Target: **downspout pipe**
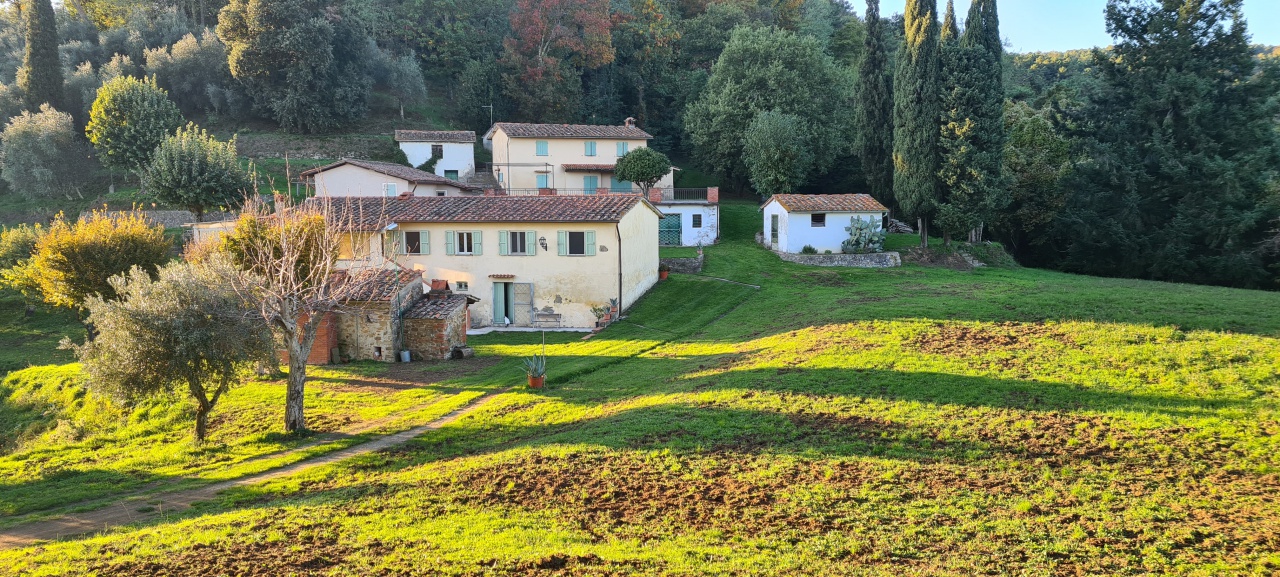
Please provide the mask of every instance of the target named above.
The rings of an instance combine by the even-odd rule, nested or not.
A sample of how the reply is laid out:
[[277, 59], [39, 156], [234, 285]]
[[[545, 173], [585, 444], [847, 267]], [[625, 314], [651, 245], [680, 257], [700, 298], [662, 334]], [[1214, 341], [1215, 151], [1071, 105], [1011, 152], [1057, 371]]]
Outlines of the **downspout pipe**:
[[617, 236], [618, 244], [617, 250], [618, 256], [618, 292], [619, 314], [624, 307], [623, 296], [623, 269], [622, 246], [622, 238], [620, 230], [620, 221], [614, 225]]

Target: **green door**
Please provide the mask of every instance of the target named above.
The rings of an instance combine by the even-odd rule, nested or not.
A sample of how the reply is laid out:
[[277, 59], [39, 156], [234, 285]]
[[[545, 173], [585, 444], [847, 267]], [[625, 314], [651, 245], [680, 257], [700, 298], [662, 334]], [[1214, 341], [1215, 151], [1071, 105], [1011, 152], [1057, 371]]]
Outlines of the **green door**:
[[506, 283], [496, 282], [493, 285], [493, 321], [495, 326], [502, 326], [506, 324]]
[[661, 246], [680, 246], [682, 243], [682, 214], [670, 214], [664, 216], [660, 222], [659, 231], [659, 241]]

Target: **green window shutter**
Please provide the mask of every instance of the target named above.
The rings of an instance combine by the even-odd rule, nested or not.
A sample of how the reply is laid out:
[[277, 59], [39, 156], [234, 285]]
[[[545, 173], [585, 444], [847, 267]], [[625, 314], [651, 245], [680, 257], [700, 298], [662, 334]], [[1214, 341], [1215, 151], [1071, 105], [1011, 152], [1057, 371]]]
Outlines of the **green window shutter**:
[[583, 176], [585, 194], [594, 194], [599, 185], [599, 177], [595, 175]]
[[548, 156], [548, 141], [536, 141], [535, 145], [536, 147], [536, 156]]
[[596, 254], [595, 235], [595, 231], [589, 231], [584, 232], [585, 255], [589, 256], [593, 256]]
[[597, 152], [597, 143], [594, 141], [586, 141], [585, 144], [585, 155], [591, 157], [596, 156]]
[[568, 244], [567, 231], [562, 230], [557, 232], [557, 244], [558, 256], [566, 256], [568, 253]]
[[548, 181], [548, 174], [536, 174], [536, 188], [549, 188]]
[[473, 253], [471, 254], [478, 256], [482, 255], [482, 231], [476, 230], [477, 231], [472, 231], [473, 235]]
[[619, 157], [625, 156], [628, 152], [628, 142], [616, 142], [617, 154], [615, 154]]
[[529, 255], [536, 255], [536, 231], [525, 231], [525, 243], [528, 256]]
[[498, 234], [499, 234], [499, 255], [504, 256], [509, 255], [508, 238], [508, 231], [504, 230], [500, 230]]
[[446, 255], [456, 255], [455, 247], [456, 237], [455, 231], [449, 230], [445, 230], [446, 240]]
[[426, 255], [430, 254], [430, 232], [427, 230], [425, 230], [420, 232], [421, 254]]

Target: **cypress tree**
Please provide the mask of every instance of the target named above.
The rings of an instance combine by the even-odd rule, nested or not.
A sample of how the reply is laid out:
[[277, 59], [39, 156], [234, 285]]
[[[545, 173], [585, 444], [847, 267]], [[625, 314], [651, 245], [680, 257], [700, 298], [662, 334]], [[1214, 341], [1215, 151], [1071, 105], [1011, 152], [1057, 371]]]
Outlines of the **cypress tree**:
[[30, 0], [22, 3], [23, 7], [22, 13], [25, 44], [23, 64], [17, 73], [17, 83], [24, 92], [26, 109], [37, 112], [41, 105], [47, 103], [56, 108], [61, 107], [63, 87], [63, 74], [58, 49], [58, 41], [54, 11], [50, 0]]
[[[994, 0], [975, 0], [971, 6], [964, 33], [957, 38], [944, 27], [942, 54], [942, 131], [940, 147], [942, 151], [940, 178], [942, 187], [938, 212], [938, 223], [947, 238], [952, 234], [968, 233], [971, 241], [980, 240], [982, 224], [993, 219], [1008, 203], [1007, 191], [1001, 175], [1005, 137], [1003, 113], [1002, 56], [998, 30], [988, 30], [989, 25], [998, 27]], [[955, 22], [950, 4], [948, 21]], [[994, 49], [989, 46], [994, 38]]]
[[888, 59], [884, 35], [884, 24], [879, 15], [879, 0], [867, 0], [866, 25], [866, 35], [864, 39], [864, 54], [859, 66], [859, 95], [860, 105], [856, 111], [861, 160], [869, 190], [872, 196], [888, 206], [893, 203], [893, 111], [892, 78], [888, 70]]
[[894, 195], [899, 205], [906, 213], [919, 219], [922, 246], [927, 246], [928, 224], [936, 210], [938, 197], [939, 137], [939, 90], [938, 86], [939, 48], [939, 30], [936, 14], [936, 0], [908, 0], [904, 14], [904, 42], [898, 53], [897, 71], [894, 82]]
[[[944, 45], [954, 42], [958, 42], [960, 33], [956, 20], [953, 0], [948, 0], [940, 32], [940, 43]], [[972, 5], [974, 6], [978, 5], [976, 1]]]

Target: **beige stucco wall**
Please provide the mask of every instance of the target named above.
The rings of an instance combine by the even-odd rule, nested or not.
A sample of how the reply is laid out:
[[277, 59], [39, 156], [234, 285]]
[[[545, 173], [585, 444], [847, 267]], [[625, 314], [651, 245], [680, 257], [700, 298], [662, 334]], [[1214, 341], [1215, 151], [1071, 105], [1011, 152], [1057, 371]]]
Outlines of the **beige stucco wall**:
[[657, 282], [659, 259], [658, 226], [659, 216], [644, 205], [639, 205], [623, 217], [617, 228], [622, 240], [622, 267], [624, 291], [621, 305], [623, 309], [629, 308], [650, 288]]
[[[510, 138], [500, 129], [495, 131], [492, 138], [495, 179], [499, 170], [503, 173], [503, 188], [530, 189], [537, 187], [537, 174], [547, 173], [549, 188], [572, 189], [582, 189], [584, 185], [583, 176], [595, 175], [599, 177], [598, 186], [608, 188], [613, 176], [611, 172], [567, 172], [561, 167], [565, 164], [615, 164], [618, 158], [617, 142], [628, 142], [628, 151], [647, 146], [645, 139], [561, 138]], [[540, 139], [548, 142], [548, 156], [536, 155], [536, 143]], [[596, 156], [585, 156], [585, 144], [588, 140], [596, 142]], [[655, 186], [667, 188], [672, 186], [673, 174], [669, 173]], [[527, 164], [537, 164], [541, 166], [523, 166]], [[640, 190], [633, 185], [633, 190]]]
[[[540, 311], [562, 314], [561, 325], [568, 327], [592, 327], [596, 320], [590, 308], [609, 304], [609, 299], [619, 297], [619, 252], [621, 248], [623, 277], [622, 300], [624, 307], [632, 303], [656, 282], [658, 261], [657, 236], [657, 215], [645, 205], [638, 205], [622, 218], [623, 241], [620, 248], [616, 224], [609, 223], [400, 224], [399, 230], [428, 232], [428, 255], [398, 255], [393, 258], [401, 266], [422, 271], [425, 279], [447, 279], [455, 292], [474, 295], [482, 300], [471, 306], [472, 323], [480, 326], [493, 324], [494, 282], [532, 283], [535, 308]], [[537, 245], [532, 256], [499, 255], [499, 231], [534, 231], [536, 238], [546, 238], [547, 250]], [[590, 256], [559, 256], [557, 249], [558, 232], [562, 231], [595, 231], [597, 254]], [[481, 255], [446, 255], [446, 231], [476, 231], [480, 233]], [[469, 283], [466, 291], [458, 289], [458, 281]], [[510, 278], [494, 279], [489, 275], [514, 275]]]
[[437, 196], [440, 191], [444, 191], [446, 196], [456, 196], [471, 195], [454, 186], [439, 184], [412, 184], [405, 180], [353, 165], [347, 164], [315, 174], [313, 185], [316, 196], [383, 196], [383, 183], [395, 183], [397, 193], [412, 192], [414, 196]]

